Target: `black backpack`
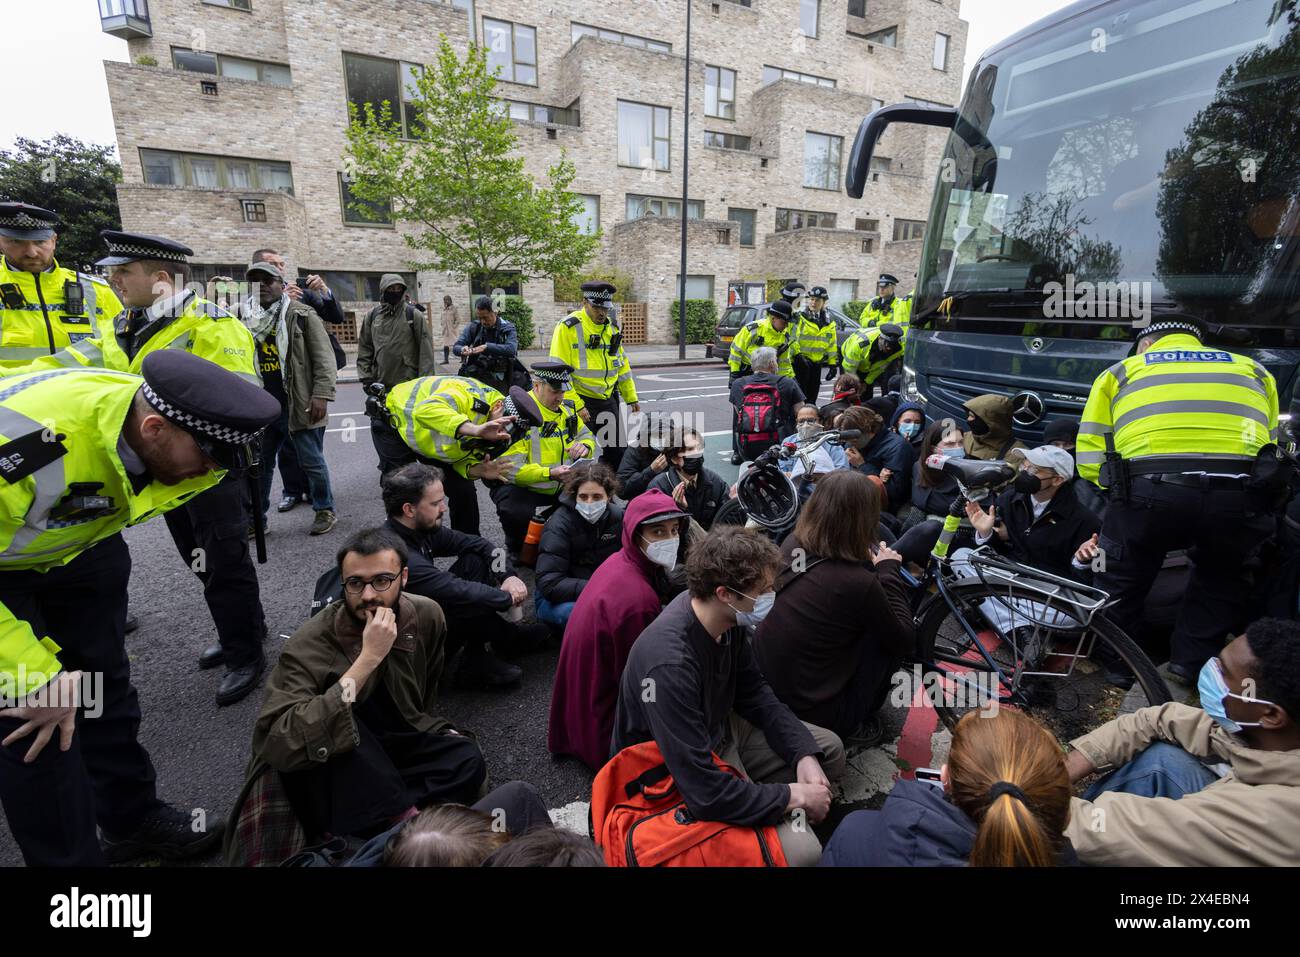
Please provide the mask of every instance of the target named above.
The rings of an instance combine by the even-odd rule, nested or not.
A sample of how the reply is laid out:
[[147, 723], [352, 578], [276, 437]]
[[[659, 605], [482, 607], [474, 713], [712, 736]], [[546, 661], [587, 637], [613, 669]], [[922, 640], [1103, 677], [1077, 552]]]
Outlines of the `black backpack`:
[[308, 614], [309, 618], [313, 617], [324, 608], [343, 599], [343, 591], [341, 573], [336, 563], [317, 578], [312, 600]]
[[743, 386], [741, 403], [737, 411], [737, 432], [739, 449], [746, 460], [751, 461], [780, 440], [778, 429], [780, 402], [779, 392], [775, 384], [750, 383]]

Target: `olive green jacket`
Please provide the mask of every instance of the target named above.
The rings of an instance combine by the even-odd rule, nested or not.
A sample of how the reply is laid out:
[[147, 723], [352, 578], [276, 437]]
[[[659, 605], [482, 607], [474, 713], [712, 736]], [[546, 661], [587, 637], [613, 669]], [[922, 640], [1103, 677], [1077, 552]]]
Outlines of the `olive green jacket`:
[[412, 379], [436, 374], [436, 359], [430, 326], [425, 314], [404, 302], [402, 308], [394, 309], [383, 304], [375, 307], [364, 319], [359, 333], [356, 365], [357, 375], [364, 387], [380, 381], [389, 389]]

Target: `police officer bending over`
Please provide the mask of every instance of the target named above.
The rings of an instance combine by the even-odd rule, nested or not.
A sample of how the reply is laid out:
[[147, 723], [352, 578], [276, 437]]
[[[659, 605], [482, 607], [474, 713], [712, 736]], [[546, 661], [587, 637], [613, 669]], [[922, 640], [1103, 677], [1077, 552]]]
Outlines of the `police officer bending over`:
[[176, 349], [150, 354], [142, 364], [144, 378], [115, 371], [63, 371], [8, 379], [0, 403], [0, 635], [0, 802], [28, 866], [95, 866], [152, 854], [176, 859], [203, 854], [220, 840], [220, 828], [194, 831], [190, 814], [157, 800], [153, 765], [136, 737], [141, 715], [124, 646], [124, 622], [131, 560], [120, 530], [173, 509], [220, 480], [223, 469], [246, 467], [259, 432], [279, 415], [278, 403], [259, 387], [207, 361]]

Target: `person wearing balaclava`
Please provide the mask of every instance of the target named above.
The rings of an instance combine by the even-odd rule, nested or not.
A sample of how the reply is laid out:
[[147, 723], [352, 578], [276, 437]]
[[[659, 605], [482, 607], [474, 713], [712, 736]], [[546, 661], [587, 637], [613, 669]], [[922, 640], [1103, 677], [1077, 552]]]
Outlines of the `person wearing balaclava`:
[[[388, 390], [413, 379], [436, 374], [436, 355], [431, 330], [423, 314], [408, 301], [406, 282], [398, 274], [384, 274], [380, 281], [381, 302], [372, 309], [363, 321], [359, 331], [356, 367], [358, 378], [364, 388], [379, 381]], [[378, 456], [380, 475], [411, 461], [411, 453], [399, 434], [381, 419], [373, 419], [371, 425], [371, 437]]]
[[604, 561], [582, 589], [567, 623], [554, 678], [549, 719], [547, 746], [552, 755], [572, 755], [596, 771], [608, 761], [619, 680], [634, 642], [662, 610], [662, 598], [670, 589], [668, 573], [676, 568], [690, 519], [669, 496], [653, 488], [627, 503], [622, 522], [622, 549]]
[[985, 460], [1004, 459], [1014, 464], [1019, 464], [1020, 454], [1012, 455], [1013, 450], [1025, 448], [1024, 444], [1014, 437], [1012, 422], [1012, 402], [1009, 397], [993, 394], [987, 394], [972, 398], [962, 406], [967, 414], [967, 432], [963, 444], [967, 457]]

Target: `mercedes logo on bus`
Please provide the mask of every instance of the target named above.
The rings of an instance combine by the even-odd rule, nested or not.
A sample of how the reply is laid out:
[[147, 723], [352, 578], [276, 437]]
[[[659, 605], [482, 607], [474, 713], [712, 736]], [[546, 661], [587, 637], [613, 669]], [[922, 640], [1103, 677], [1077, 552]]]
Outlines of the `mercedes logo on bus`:
[[1041, 420], [1045, 410], [1045, 404], [1041, 397], [1033, 392], [1026, 391], [1015, 394], [1012, 399], [1012, 417], [1014, 422], [1022, 426], [1030, 426]]

